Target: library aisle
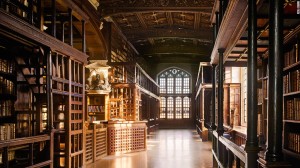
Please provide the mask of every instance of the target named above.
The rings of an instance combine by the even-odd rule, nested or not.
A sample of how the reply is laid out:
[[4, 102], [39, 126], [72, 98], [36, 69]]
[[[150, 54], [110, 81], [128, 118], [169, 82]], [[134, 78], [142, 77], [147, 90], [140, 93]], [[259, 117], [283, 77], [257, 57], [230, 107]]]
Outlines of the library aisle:
[[181, 129], [175, 130], [159, 130], [152, 134], [148, 136], [147, 143], [147, 151], [132, 153], [125, 154], [118, 156], [108, 156], [94, 163], [87, 166], [87, 168], [205, 168], [212, 167], [211, 142], [202, 142], [195, 130]]

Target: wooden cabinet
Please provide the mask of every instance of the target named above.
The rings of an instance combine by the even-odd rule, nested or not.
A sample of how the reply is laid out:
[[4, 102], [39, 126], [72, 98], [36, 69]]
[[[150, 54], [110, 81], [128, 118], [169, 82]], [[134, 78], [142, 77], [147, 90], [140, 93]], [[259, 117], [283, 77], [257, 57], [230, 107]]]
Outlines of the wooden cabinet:
[[86, 158], [85, 159], [87, 164], [92, 163], [107, 155], [107, 146], [108, 142], [107, 137], [107, 131], [106, 124], [102, 124], [89, 124], [86, 133], [86, 137], [85, 154]]
[[124, 153], [142, 151], [146, 149], [146, 143], [147, 127], [145, 122], [128, 122], [124, 121], [126, 122], [109, 122], [107, 127], [108, 131], [108, 154], [120, 154]]

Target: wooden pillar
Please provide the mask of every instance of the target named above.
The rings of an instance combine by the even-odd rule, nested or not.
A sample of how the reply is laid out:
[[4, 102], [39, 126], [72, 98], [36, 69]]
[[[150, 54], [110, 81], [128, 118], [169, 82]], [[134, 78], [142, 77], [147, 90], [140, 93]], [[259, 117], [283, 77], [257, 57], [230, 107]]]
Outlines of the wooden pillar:
[[64, 42], [65, 42], [65, 24], [68, 23], [63, 20], [61, 20], [61, 28], [62, 26], [61, 32], [62, 36], [61, 34], [61, 41]]
[[223, 78], [224, 74], [223, 61], [223, 57], [224, 49], [218, 49], [219, 55], [219, 62], [218, 69], [219, 67], [218, 89], [218, 124], [217, 131], [219, 136], [222, 136], [224, 132], [223, 121], [223, 102], [224, 96], [223, 90], [224, 92], [223, 85]]
[[37, 25], [38, 25], [40, 30], [43, 31], [44, 31], [43, 25], [44, 25], [43, 9], [43, 2], [45, 1], [37, 1], [37, 9], [38, 17], [38, 21]]
[[233, 154], [229, 149], [228, 152], [228, 168], [232, 168], [233, 166], [234, 155]]
[[47, 84], [46, 87], [47, 93], [47, 107], [48, 119], [47, 123], [48, 131], [50, 131], [54, 128], [53, 123], [53, 94], [51, 90], [52, 88], [52, 54], [50, 49], [48, 49], [47, 54], [47, 70], [46, 74], [47, 76], [46, 80]]
[[270, 4], [269, 9], [270, 23], [269, 46], [269, 55], [268, 59], [269, 75], [269, 80], [268, 87], [269, 85], [268, 100], [268, 140], [266, 156], [266, 162], [278, 162], [283, 159], [282, 148], [282, 135], [283, 125], [282, 121], [283, 109], [283, 97], [282, 99], [283, 91], [283, 79], [282, 75], [283, 69], [283, 60], [282, 62], [283, 54], [283, 0], [273, 0], [269, 2]]
[[69, 18], [69, 43], [72, 47], [73, 45], [73, 18], [72, 13], [73, 13], [72, 9], [69, 8], [68, 10]]
[[3, 168], [9, 168], [8, 152], [8, 147], [4, 147], [3, 149], [2, 147], [2, 158]]
[[33, 155], [34, 146], [33, 145], [35, 144], [31, 143], [29, 145], [29, 164], [31, 167], [34, 163], [33, 158], [34, 160], [34, 153]]
[[34, 18], [33, 15], [33, 0], [28, 0], [28, 19], [30, 24], [33, 24], [34, 23], [33, 18]]
[[216, 75], [216, 66], [214, 63], [212, 66], [212, 97], [211, 99], [212, 103], [211, 116], [210, 120], [211, 118], [211, 129], [214, 130], [216, 129], [215, 120], [215, 115], [216, 117], [215, 113], [216, 109], [215, 111], [216, 107], [215, 109], [216, 99], [216, 79], [215, 81]]
[[51, 35], [56, 38], [56, 0], [52, 0], [52, 7], [51, 5], [52, 9], [52, 14], [51, 18], [52, 16], [51, 25], [51, 29], [52, 27], [51, 31]]
[[223, 57], [224, 49], [218, 49], [219, 57], [219, 62], [218, 69], [219, 67], [218, 82], [218, 123], [217, 130], [218, 136], [217, 143], [218, 159], [221, 161], [223, 161], [223, 144], [220, 142], [219, 137], [223, 135], [224, 131], [223, 124], [223, 87], [223, 77], [224, 73], [223, 68]]
[[247, 137], [245, 149], [246, 153], [246, 168], [257, 167], [257, 162], [258, 156], [257, 154], [259, 150], [258, 146], [257, 129], [258, 114], [257, 111], [257, 54], [257, 23], [256, 0], [248, 0], [248, 47], [247, 70]]
[[216, 23], [212, 23], [213, 27], [213, 45], [215, 45], [215, 43], [217, 36], [217, 32], [218, 34], [217, 30]]
[[[66, 129], [65, 138], [65, 167], [71, 167], [71, 153], [72, 155], [71, 148], [72, 144], [71, 139], [71, 122], [72, 116], [71, 118], [72, 104], [72, 100], [71, 89], [69, 89], [68, 94], [67, 106], [67, 110], [65, 111], [69, 111], [65, 116], [65, 131]], [[69, 79], [68, 84], [69, 88], [72, 88], [72, 61], [73, 60], [69, 59], [66, 61], [68, 62], [66, 68], [68, 69], [67, 73], [68, 72]]]
[[219, 28], [222, 22], [224, 12], [223, 9], [223, 0], [219, 0], [219, 23], [218, 21]]
[[215, 29], [216, 33], [216, 37], [217, 37], [220, 25], [220, 23], [219, 12], [215, 12], [216, 19], [215, 20], [215, 24], [216, 28]]
[[82, 22], [82, 52], [85, 53], [86, 53], [86, 39], [85, 24], [85, 20], [80, 21]]
[[107, 53], [106, 58], [108, 61], [108, 63], [112, 62], [111, 59], [111, 45], [112, 41], [111, 43], [112, 36], [111, 38], [112, 34], [112, 31], [111, 26], [112, 28], [111, 24], [113, 23], [109, 22], [105, 21], [106, 22], [103, 22], [104, 29], [106, 33], [105, 32], [106, 36], [105, 35], [107, 43]]
[[237, 156], [236, 158], [236, 168], [240, 168], [241, 167], [240, 164], [241, 161], [240, 160]]

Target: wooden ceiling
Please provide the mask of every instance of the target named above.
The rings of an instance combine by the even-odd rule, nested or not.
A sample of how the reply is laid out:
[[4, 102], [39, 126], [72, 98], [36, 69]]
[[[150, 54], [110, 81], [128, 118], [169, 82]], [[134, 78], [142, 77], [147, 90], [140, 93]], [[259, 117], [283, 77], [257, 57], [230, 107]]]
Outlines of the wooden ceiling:
[[118, 27], [128, 40], [143, 57], [150, 61], [157, 62], [187, 62], [187, 63], [203, 61], [209, 61], [212, 47], [213, 30], [211, 25], [212, 15], [215, 0], [100, 0], [100, 9], [102, 18], [109, 18]]

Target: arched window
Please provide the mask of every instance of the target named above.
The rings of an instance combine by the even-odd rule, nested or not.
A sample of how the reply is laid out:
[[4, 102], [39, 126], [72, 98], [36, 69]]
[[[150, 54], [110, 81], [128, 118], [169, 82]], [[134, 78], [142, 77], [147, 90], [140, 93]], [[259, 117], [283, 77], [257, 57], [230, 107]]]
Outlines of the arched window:
[[190, 86], [191, 75], [185, 71], [182, 70], [177, 68], [171, 68], [161, 72], [158, 76], [158, 82], [160, 86], [161, 105], [160, 116], [161, 119], [177, 119], [190, 118], [190, 95], [191, 91]]

